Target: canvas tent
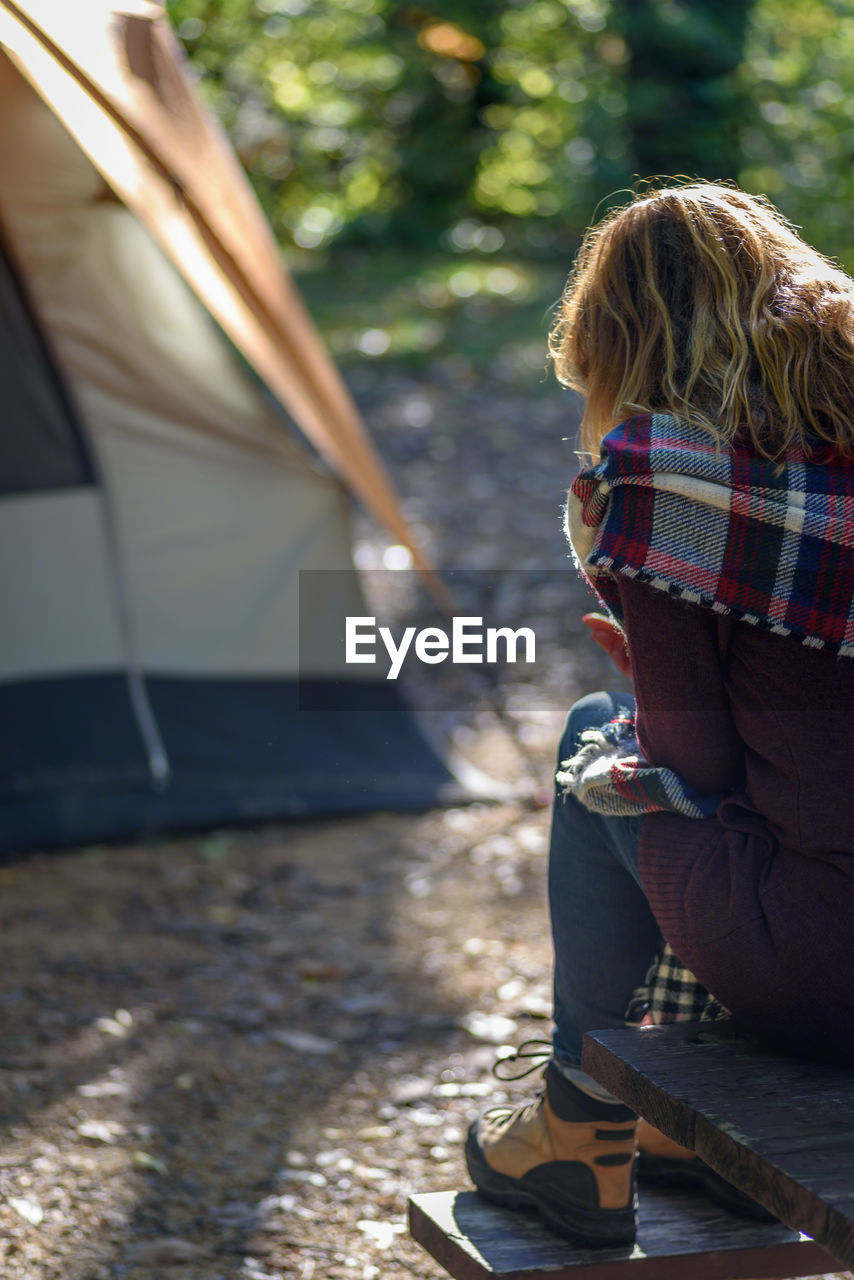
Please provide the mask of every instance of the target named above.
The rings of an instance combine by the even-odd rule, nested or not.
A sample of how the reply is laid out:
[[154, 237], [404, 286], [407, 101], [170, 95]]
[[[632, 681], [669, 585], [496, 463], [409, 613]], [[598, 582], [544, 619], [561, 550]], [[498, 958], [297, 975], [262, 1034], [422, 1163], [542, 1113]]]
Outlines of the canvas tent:
[[[299, 672], [299, 570], [347, 569], [351, 564], [347, 485], [402, 542], [410, 539], [398, 503], [345, 390], [285, 270], [239, 165], [195, 94], [161, 8], [148, 2], [0, 0], [0, 595], [3, 612], [0, 648], [0, 850], [96, 841], [142, 832], [312, 812], [431, 803], [450, 781], [449, 773], [406, 714], [374, 710], [376, 690], [363, 686], [364, 714], [342, 708], [326, 655], [328, 591], [341, 591], [342, 575], [313, 574], [302, 601], [302, 666]], [[328, 711], [300, 711], [296, 675], [309, 679]], [[347, 578], [354, 613], [365, 612], [355, 579]]]

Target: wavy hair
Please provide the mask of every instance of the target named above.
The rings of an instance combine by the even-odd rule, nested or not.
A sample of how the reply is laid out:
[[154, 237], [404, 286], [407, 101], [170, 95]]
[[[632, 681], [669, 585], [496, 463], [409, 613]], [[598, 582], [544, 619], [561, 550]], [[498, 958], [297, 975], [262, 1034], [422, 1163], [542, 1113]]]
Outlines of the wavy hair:
[[749, 195], [729, 186], [700, 182], [662, 188], [638, 196], [587, 232], [566, 289], [548, 347], [559, 380], [587, 395], [581, 434], [582, 447], [597, 457], [602, 436], [619, 421], [639, 411], [667, 412], [704, 426], [721, 442], [740, 437], [760, 455], [777, 461], [796, 442], [814, 457], [814, 446], [823, 441], [839, 458], [854, 458], [854, 280], [804, 242], [765, 197]]

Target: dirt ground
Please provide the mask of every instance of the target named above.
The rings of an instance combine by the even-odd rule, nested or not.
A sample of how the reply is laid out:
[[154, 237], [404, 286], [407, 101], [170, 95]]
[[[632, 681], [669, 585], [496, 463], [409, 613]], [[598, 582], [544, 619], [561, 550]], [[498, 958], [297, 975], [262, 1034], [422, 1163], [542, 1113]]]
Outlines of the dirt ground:
[[[0, 866], [2, 1143], [0, 1147], [0, 1272], [5, 1280], [151, 1280], [164, 1274], [194, 1280], [382, 1280], [400, 1275], [428, 1280], [444, 1273], [404, 1235], [408, 1193], [465, 1186], [460, 1147], [467, 1123], [486, 1100], [500, 1097], [490, 1071], [498, 1047], [548, 1035], [550, 964], [545, 905], [546, 809], [515, 802], [470, 804], [419, 815], [380, 814], [28, 856]], [[581, 587], [566, 588], [557, 507], [572, 470], [564, 398], [543, 393], [532, 403], [509, 389], [484, 396], [459, 367], [436, 371], [426, 392], [416, 379], [369, 371], [355, 387], [408, 501], [409, 514], [428, 534], [439, 562], [560, 573], [560, 591], [539, 607], [553, 640], [537, 680], [506, 690], [507, 724], [483, 710], [442, 726], [473, 764], [510, 784], [526, 777], [548, 788], [553, 752], [565, 708], [576, 694], [614, 678], [584, 640], [578, 616], [589, 601]], [[382, 538], [362, 523], [359, 552], [364, 563], [381, 562]]]
[[415, 818], [385, 815], [37, 857], [0, 870], [5, 958], [0, 986], [3, 1009], [0, 1061], [4, 1139], [0, 1153], [0, 1272], [11, 1280], [95, 1280], [113, 1276], [155, 1277], [168, 1265], [187, 1278], [439, 1276], [440, 1271], [402, 1236], [407, 1194], [463, 1184], [459, 1145], [466, 1124], [486, 1092], [496, 1044], [544, 1033], [548, 1001], [548, 951], [544, 931], [542, 875], [546, 814], [511, 806], [474, 805]]

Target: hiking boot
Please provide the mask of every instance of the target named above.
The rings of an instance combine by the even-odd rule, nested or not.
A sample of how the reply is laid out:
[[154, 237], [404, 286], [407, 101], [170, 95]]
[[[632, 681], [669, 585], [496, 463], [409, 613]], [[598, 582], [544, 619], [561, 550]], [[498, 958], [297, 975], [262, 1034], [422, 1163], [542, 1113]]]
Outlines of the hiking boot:
[[551, 1061], [544, 1072], [544, 1089], [535, 1101], [516, 1108], [492, 1108], [471, 1125], [465, 1148], [466, 1167], [477, 1189], [484, 1197], [508, 1208], [536, 1209], [550, 1229], [582, 1245], [615, 1246], [634, 1243], [636, 1228], [636, 1198], [634, 1177], [636, 1116], [622, 1104], [596, 1101], [568, 1080]]
[[666, 1185], [683, 1186], [701, 1190], [722, 1207], [742, 1216], [765, 1222], [777, 1221], [774, 1215], [744, 1193], [731, 1185], [690, 1150], [677, 1144], [641, 1118], [638, 1125], [638, 1145], [637, 1176], [640, 1181]]

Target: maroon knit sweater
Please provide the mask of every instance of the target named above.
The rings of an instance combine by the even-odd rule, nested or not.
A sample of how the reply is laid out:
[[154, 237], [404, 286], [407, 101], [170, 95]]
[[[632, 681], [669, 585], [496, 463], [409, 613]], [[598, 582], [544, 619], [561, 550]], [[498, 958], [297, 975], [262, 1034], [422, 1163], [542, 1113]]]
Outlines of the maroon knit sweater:
[[699, 792], [725, 794], [715, 819], [695, 820], [672, 814], [654, 814], [643, 819], [639, 864], [645, 891], [662, 932], [680, 958], [742, 1023], [792, 1051], [854, 1066], [854, 730], [854, 662], [727, 619], [621, 576], [619, 587], [633, 668], [640, 747], [650, 762], [670, 767]]

